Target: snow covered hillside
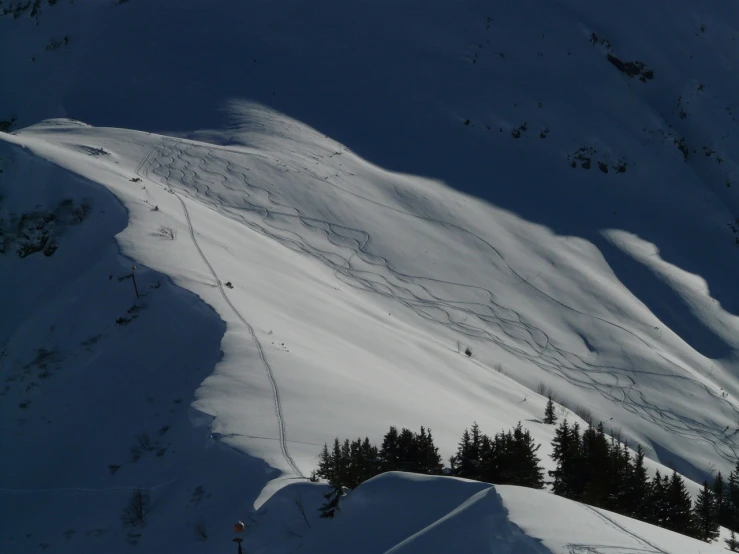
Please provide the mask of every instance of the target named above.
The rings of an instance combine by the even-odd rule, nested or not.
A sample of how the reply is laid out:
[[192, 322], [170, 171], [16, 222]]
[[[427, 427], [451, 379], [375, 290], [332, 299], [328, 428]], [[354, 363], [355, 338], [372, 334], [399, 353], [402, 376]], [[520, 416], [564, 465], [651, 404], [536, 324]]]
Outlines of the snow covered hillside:
[[[711, 547], [537, 492], [451, 480], [385, 475], [361, 486], [335, 522], [316, 521], [323, 486], [307, 483], [321, 446], [337, 437], [379, 439], [389, 426], [430, 427], [445, 459], [453, 452], [462, 430], [474, 421], [491, 434], [522, 421], [539, 443], [546, 467], [553, 429], [541, 423], [548, 386], [573, 421], [586, 412], [649, 454], [652, 469], [670, 465], [696, 482], [735, 465], [739, 447], [739, 296], [733, 282], [739, 268], [739, 224], [736, 110], [739, 8], [723, 3], [557, 2], [324, 2], [321, 6], [286, 0], [242, 4], [182, 0], [178, 2], [0, 1], [0, 140], [0, 443], [7, 454], [0, 458], [0, 552], [117, 552], [135, 544], [140, 551], [207, 552], [231, 547], [228, 522], [249, 516], [256, 522], [244, 545], [260, 553], [296, 547], [322, 553], [335, 536], [350, 537], [377, 522], [365, 552], [495, 551], [528, 552], [709, 552]], [[143, 532], [122, 528], [119, 514], [137, 488], [151, 491], [151, 513]], [[577, 526], [550, 527], [530, 517], [547, 509], [572, 519], [590, 518], [596, 535], [580, 535]], [[407, 496], [402, 522], [390, 521], [381, 506]], [[468, 546], [443, 543], [466, 525], [475, 530]], [[302, 518], [293, 498], [305, 493], [309, 516]], [[435, 510], [411, 520], [415, 505]], [[334, 551], [362, 551], [336, 542]]]

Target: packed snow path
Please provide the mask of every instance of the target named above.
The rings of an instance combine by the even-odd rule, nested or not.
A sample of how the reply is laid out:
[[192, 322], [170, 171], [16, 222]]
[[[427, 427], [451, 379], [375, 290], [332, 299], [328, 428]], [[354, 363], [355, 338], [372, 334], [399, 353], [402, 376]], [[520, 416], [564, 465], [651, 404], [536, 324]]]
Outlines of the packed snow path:
[[[257, 348], [259, 355], [267, 374], [272, 388], [275, 412], [278, 425], [278, 433], [280, 446], [285, 459], [298, 477], [305, 478], [305, 476], [301, 471], [290, 454], [287, 445], [285, 417], [282, 409], [279, 388], [272, 368], [265, 354], [261, 343], [255, 333], [253, 328], [229, 299], [224, 289], [224, 285], [209, 262], [197, 240], [195, 231], [185, 201], [178, 193], [171, 189], [168, 191], [175, 195], [181, 205], [187, 221], [190, 236], [202, 260], [207, 267], [222, 297], [234, 314], [244, 325], [247, 329]], [[143, 178], [148, 178], [148, 168], [151, 163], [151, 154], [156, 152], [166, 140], [162, 140], [141, 163], [137, 169], [137, 174]]]

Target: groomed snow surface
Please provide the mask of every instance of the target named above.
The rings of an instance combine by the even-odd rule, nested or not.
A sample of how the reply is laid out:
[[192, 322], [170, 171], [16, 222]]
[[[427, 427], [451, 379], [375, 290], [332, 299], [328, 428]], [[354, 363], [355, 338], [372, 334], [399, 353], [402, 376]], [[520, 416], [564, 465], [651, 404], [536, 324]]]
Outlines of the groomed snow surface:
[[[445, 460], [453, 453], [463, 430], [475, 421], [490, 435], [521, 422], [532, 432], [547, 470], [553, 427], [541, 424], [546, 399], [535, 390], [550, 386], [568, 419], [585, 424], [573, 411], [580, 406], [649, 454], [651, 470], [671, 465], [696, 482], [734, 466], [738, 449], [737, 294], [735, 121], [737, 9], [678, 2], [662, 7], [633, 2], [616, 7], [575, 0], [492, 7], [486, 2], [327, 4], [328, 20], [292, 1], [257, 2], [247, 8], [188, 0], [150, 4], [133, 0], [119, 5], [79, 2], [44, 6], [40, 19], [0, 17], [0, 48], [14, 77], [0, 81], [0, 102], [19, 116], [13, 133], [0, 133], [0, 216], [9, 250], [0, 256], [0, 445], [0, 552], [221, 552], [233, 549], [231, 522], [245, 520], [247, 552], [709, 553], [723, 551], [723, 542], [710, 545], [538, 491], [395, 473], [378, 476], [349, 494], [335, 520], [319, 520], [317, 509], [327, 488], [307, 481], [325, 441], [368, 436], [376, 444], [391, 425], [430, 428]], [[145, 527], [123, 527], [119, 514], [137, 488], [151, 492]], [[57, 250], [17, 256], [21, 230], [51, 234]], [[647, 63], [655, 79], [628, 78], [607, 61], [608, 52]], [[68, 44], [45, 51], [47, 39], [69, 35]]]

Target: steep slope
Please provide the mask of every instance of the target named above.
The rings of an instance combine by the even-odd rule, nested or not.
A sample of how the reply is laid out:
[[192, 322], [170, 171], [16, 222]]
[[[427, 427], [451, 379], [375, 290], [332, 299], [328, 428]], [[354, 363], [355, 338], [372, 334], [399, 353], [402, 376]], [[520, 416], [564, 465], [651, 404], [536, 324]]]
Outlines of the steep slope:
[[[62, 388], [10, 385], [2, 432], [13, 448], [4, 503], [40, 490], [75, 488], [103, 491], [109, 483], [87, 479], [82, 458], [104, 473], [114, 448], [126, 450], [151, 422], [172, 382], [183, 387], [177, 415], [184, 421], [194, 394], [192, 417], [208, 423], [213, 438], [253, 457], [258, 476], [245, 480], [244, 510], [272, 476], [260, 459], [283, 475], [255, 501], [258, 508], [278, 486], [309, 474], [321, 445], [335, 436], [380, 436], [389, 425], [430, 426], [446, 457], [454, 450], [460, 431], [474, 420], [491, 432], [527, 419], [536, 440], [548, 443], [552, 430], [538, 423], [544, 400], [532, 392], [542, 382], [569, 408], [584, 407], [661, 461], [696, 479], [733, 466], [737, 456], [737, 300], [731, 278], [737, 270], [735, 125], [737, 9], [717, 3], [663, 5], [522, 2], [506, 7], [475, 1], [448, 4], [330, 3], [320, 13], [298, 2], [259, 2], [244, 6], [186, 0], [177, 4], [61, 2], [32, 5], [0, 18], [0, 49], [9, 78], [0, 83], [0, 120], [17, 114], [2, 157], [13, 162], [0, 178], [7, 221], [59, 219], [58, 250], [15, 259], [16, 243], [2, 259], [5, 316], [0, 324], [4, 372], [13, 372], [100, 334], [132, 307], [125, 274], [134, 262], [145, 286], [172, 278], [173, 286], [128, 326], [114, 343], [92, 349], [90, 369], [137, 365], [142, 379], [178, 355], [188, 375], [160, 373], [151, 413], [135, 408], [136, 422], [117, 416], [141, 390], [109, 378], [89, 389], [105, 406], [119, 392], [121, 405], [103, 418], [98, 405], [65, 419], [60, 433], [44, 425], [87, 377]], [[100, 425], [86, 449], [69, 450], [66, 438], [93, 417]], [[47, 330], [65, 325], [70, 308], [84, 315], [85, 326], [58, 340]], [[146, 488], [162, 482], [151, 459], [128, 482]], [[59, 513], [61, 505], [45, 496], [17, 514], [19, 524], [42, 508]], [[113, 192], [128, 210], [128, 225], [117, 239], [125, 260], [118, 261], [112, 236], [127, 224], [118, 205], [93, 182]], [[195, 490], [198, 471], [219, 471], [220, 458], [177, 482], [180, 491]], [[60, 452], [69, 472], [36, 486]], [[233, 473], [223, 470], [213, 486], [223, 504]], [[70, 223], [93, 195], [91, 219]], [[20, 153], [19, 146], [68, 171], [53, 169]], [[149, 532], [149, 546], [165, 540], [167, 525]], [[85, 358], [77, 352], [58, 365], [77, 369]], [[126, 498], [116, 498], [101, 519], [108, 521]], [[182, 289], [195, 293], [218, 313], [214, 314]], [[183, 430], [179, 452], [195, 438]], [[97, 450], [101, 435], [117, 439]], [[121, 472], [109, 476], [115, 486], [123, 484]]]

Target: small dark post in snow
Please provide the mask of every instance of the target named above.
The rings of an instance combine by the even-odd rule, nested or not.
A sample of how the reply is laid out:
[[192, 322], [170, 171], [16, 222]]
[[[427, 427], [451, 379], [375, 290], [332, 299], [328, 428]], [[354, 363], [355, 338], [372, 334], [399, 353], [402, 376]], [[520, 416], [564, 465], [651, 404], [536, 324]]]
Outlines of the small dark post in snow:
[[128, 275], [124, 275], [123, 277], [119, 277], [118, 280], [121, 281], [127, 279], [132, 279], [136, 296], [136, 298], [139, 298], [139, 294], [136, 282], [134, 273], [136, 268], [135, 264], [133, 267], [132, 265], [132, 273]]
[[132, 266], [132, 271], [131, 276], [133, 283], [135, 291], [136, 297], [139, 298], [139, 294], [137, 286], [135, 279], [135, 274], [134, 274], [136, 267], [137, 266]]

